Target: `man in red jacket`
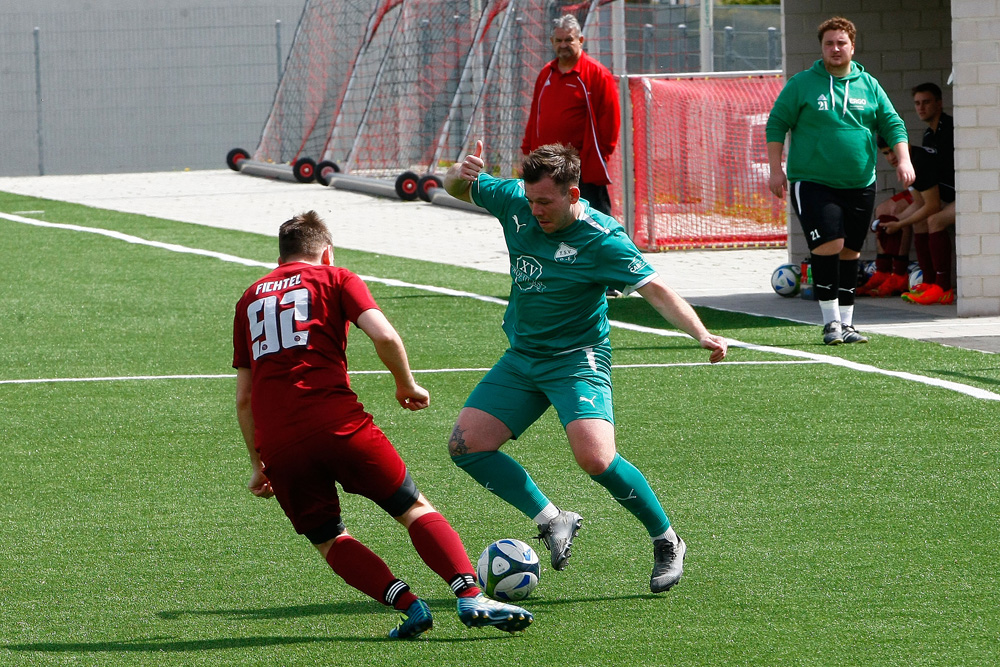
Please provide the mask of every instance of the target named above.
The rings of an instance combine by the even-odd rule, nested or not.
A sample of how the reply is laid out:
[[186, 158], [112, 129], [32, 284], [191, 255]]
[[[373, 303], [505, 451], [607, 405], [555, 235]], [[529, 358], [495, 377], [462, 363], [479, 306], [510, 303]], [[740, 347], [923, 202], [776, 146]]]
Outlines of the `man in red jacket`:
[[609, 70], [584, 52], [580, 24], [574, 16], [567, 14], [555, 20], [551, 40], [557, 58], [542, 68], [536, 80], [529, 116], [521, 148], [525, 155], [543, 145], [558, 143], [573, 146], [578, 152], [581, 162], [580, 196], [600, 212], [611, 215], [611, 206], [607, 186], [611, 183], [607, 163], [618, 142], [620, 123], [620, 110], [617, 83]]

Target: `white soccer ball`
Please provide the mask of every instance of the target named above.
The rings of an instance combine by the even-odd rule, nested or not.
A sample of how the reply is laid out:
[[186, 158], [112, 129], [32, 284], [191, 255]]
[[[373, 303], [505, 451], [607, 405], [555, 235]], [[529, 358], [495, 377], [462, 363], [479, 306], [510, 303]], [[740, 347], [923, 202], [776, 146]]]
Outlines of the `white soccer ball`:
[[909, 280], [908, 284], [910, 289], [912, 289], [918, 285], [923, 282], [923, 275], [922, 271], [918, 265], [916, 266], [911, 266], [909, 272]]
[[523, 600], [534, 590], [538, 583], [540, 568], [539, 558], [536, 553], [527, 543], [514, 539], [501, 539], [489, 545], [479, 557], [476, 570], [478, 584], [485, 594], [494, 599], [504, 601], [516, 601]]
[[780, 266], [772, 273], [771, 282], [772, 287], [776, 293], [784, 297], [793, 297], [799, 293], [801, 280], [801, 268], [797, 265], [785, 264]]

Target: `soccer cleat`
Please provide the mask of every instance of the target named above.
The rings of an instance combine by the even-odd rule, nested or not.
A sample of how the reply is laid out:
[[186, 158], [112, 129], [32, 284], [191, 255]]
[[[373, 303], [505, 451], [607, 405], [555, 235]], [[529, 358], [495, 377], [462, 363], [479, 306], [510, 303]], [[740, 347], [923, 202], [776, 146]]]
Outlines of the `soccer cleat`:
[[869, 296], [873, 290], [877, 288], [885, 282], [892, 274], [887, 272], [876, 271], [867, 281], [864, 285], [858, 287], [856, 291], [856, 296]]
[[650, 590], [654, 593], [665, 592], [678, 583], [683, 573], [683, 563], [686, 553], [686, 545], [682, 539], [678, 537], [676, 545], [665, 538], [654, 540], [653, 544], [654, 550], [654, 564], [650, 581]]
[[843, 343], [844, 339], [842, 334], [841, 323], [838, 321], [832, 321], [823, 326], [823, 342], [827, 345], [838, 345]]
[[932, 284], [924, 291], [918, 294], [909, 292], [902, 297], [909, 302], [921, 305], [942, 304], [947, 305], [954, 302], [954, 290], [952, 289], [946, 291], [936, 284]]
[[842, 334], [843, 342], [847, 344], [856, 343], [866, 343], [870, 340], [865, 336], [856, 331], [856, 329], [851, 325], [846, 325], [842, 325]]
[[423, 600], [418, 599], [410, 605], [402, 615], [402, 621], [397, 627], [390, 630], [389, 635], [390, 639], [412, 639], [417, 637], [431, 629], [433, 622], [429, 608]]
[[899, 295], [906, 291], [909, 287], [909, 280], [907, 276], [895, 274], [891, 274], [883, 283], [876, 288], [870, 291], [869, 295], [873, 297], [885, 297]]
[[535, 539], [541, 540], [549, 550], [552, 567], [556, 570], [564, 570], [570, 556], [572, 542], [582, 525], [582, 516], [573, 512], [560, 510], [558, 515], [543, 527], [540, 527], [540, 533]]
[[930, 286], [930, 284], [925, 282], [921, 282], [910, 289], [907, 293], [914, 294], [918, 294], [922, 293], [927, 290]]
[[474, 597], [463, 597], [457, 599], [457, 611], [460, 621], [468, 627], [483, 627], [492, 626], [502, 631], [512, 633], [526, 629], [533, 621], [533, 615], [523, 608], [513, 605], [492, 600], [481, 593]]

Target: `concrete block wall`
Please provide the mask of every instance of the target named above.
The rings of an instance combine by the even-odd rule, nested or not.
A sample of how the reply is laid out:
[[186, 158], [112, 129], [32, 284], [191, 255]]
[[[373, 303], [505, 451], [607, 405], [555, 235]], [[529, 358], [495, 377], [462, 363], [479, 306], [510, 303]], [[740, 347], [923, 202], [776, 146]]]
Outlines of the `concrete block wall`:
[[956, 133], [956, 177], [957, 199], [956, 245], [958, 286], [958, 311], [960, 316], [1000, 315], [1000, 0], [953, 0], [951, 10], [951, 32], [955, 75], [954, 102]]
[[[1000, 62], [1000, 0], [879, 0], [874, 2], [819, 0], [784, 0], [782, 23], [787, 77], [807, 68], [821, 56], [816, 30], [821, 21], [838, 14], [852, 20], [858, 28], [855, 59], [879, 80], [908, 127], [911, 142], [919, 145], [924, 126], [913, 109], [910, 87], [927, 80], [941, 85], [945, 110], [955, 115], [957, 184], [956, 265], [959, 316], [1000, 315]], [[789, 259], [798, 263], [809, 251], [796, 218], [789, 214]], [[879, 201], [900, 189], [894, 172], [882, 161], [878, 173]], [[862, 257], [874, 256], [874, 240], [870, 238]], [[947, 84], [954, 67], [954, 85]]]

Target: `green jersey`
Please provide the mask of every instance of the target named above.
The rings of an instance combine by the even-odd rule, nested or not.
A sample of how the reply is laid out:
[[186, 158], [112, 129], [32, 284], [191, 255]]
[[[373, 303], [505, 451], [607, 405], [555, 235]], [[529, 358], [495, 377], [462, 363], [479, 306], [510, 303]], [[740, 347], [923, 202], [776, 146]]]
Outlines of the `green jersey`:
[[829, 75], [822, 60], [817, 60], [812, 67], [790, 78], [774, 103], [766, 125], [766, 141], [783, 143], [787, 132], [791, 132], [786, 176], [790, 182], [809, 181], [839, 189], [855, 189], [868, 187], [875, 179], [877, 151], [875, 133], [882, 135], [890, 146], [907, 141], [905, 125], [877, 80], [866, 72], [859, 63], [852, 62], [850, 73], [843, 78]]
[[503, 326], [512, 350], [535, 356], [544, 356], [596, 345], [606, 341], [610, 330], [607, 318], [606, 290], [609, 286], [627, 294], [654, 280], [658, 274], [646, 262], [621, 225], [612, 218], [592, 209], [585, 202], [582, 216], [562, 230], [549, 234], [542, 231], [524, 194], [524, 181], [517, 179], [499, 179], [481, 173], [471, 189], [473, 201], [494, 215], [501, 222], [509, 254], [512, 284]]

